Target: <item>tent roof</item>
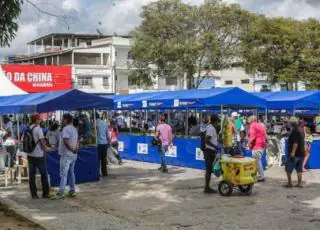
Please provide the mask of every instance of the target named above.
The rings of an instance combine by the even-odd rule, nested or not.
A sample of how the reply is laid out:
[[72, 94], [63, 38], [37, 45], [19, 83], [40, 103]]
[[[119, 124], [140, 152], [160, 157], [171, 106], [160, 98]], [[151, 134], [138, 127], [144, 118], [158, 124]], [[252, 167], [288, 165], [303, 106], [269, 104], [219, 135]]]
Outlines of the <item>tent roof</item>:
[[111, 99], [103, 98], [74, 89], [71, 90], [52, 92], [31, 94], [14, 96], [0, 97], [0, 113], [17, 113], [21, 114], [23, 113], [44, 112], [48, 112], [58, 110], [66, 110], [87, 109], [91, 108], [104, 109], [109, 109], [113, 108], [113, 100]]
[[267, 100], [267, 107], [271, 109], [299, 109], [316, 108], [320, 108], [320, 91], [284, 91], [280, 92], [273, 92], [255, 93], [254, 95], [258, 96]]
[[112, 97], [115, 101], [117, 103], [116, 108], [120, 109], [137, 109], [146, 108], [150, 109], [159, 108], [200, 108], [219, 107], [222, 105], [226, 107], [265, 107], [265, 100], [251, 94], [238, 88], [216, 88], [214, 89], [204, 89], [200, 90], [198, 89], [174, 91], [168, 91], [148, 93], [143, 93], [124, 95], [116, 95]]
[[4, 96], [17, 95], [25, 94], [27, 93], [18, 87], [7, 78], [2, 70], [1, 65], [0, 66], [0, 96]]

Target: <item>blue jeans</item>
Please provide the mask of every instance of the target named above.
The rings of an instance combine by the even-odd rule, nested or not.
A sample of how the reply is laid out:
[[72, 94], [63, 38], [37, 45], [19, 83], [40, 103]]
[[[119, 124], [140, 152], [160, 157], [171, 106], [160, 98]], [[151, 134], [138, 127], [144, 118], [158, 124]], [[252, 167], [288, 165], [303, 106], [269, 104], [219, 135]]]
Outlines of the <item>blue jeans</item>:
[[75, 177], [74, 170], [76, 159], [76, 157], [65, 156], [61, 156], [60, 161], [60, 185], [59, 194], [62, 195], [64, 194], [66, 184], [69, 182], [70, 190], [70, 192], [75, 192]]
[[162, 169], [167, 169], [166, 157], [165, 155], [168, 151], [168, 146], [164, 145], [166, 146], [161, 146], [160, 150], [160, 154], [161, 164]]

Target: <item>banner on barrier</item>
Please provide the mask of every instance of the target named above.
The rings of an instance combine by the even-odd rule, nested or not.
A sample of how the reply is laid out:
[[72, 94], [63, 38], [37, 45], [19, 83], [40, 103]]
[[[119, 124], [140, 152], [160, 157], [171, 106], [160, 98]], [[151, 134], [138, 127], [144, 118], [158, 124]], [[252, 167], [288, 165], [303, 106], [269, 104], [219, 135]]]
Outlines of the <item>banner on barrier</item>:
[[120, 141], [118, 143], [118, 150], [119, 152], [123, 152], [124, 150], [124, 142]]
[[137, 143], [137, 153], [140, 154], [148, 154], [148, 144], [142, 143]]
[[165, 155], [168, 157], [172, 157], [175, 158], [177, 157], [177, 146], [169, 146], [169, 148]]
[[200, 148], [196, 148], [196, 154], [195, 152], [196, 158], [196, 160], [199, 160], [204, 161], [204, 156], [203, 152]]

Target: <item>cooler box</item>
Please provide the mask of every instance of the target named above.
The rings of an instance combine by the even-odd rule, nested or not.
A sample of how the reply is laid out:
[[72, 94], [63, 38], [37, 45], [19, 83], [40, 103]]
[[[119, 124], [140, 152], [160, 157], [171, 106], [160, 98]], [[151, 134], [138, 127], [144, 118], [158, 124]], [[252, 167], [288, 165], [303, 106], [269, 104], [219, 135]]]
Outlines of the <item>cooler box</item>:
[[221, 161], [222, 176], [224, 181], [226, 181], [230, 182], [234, 185], [245, 185], [254, 184], [256, 181], [256, 176], [257, 172], [256, 169], [256, 163], [255, 159], [247, 157], [238, 158], [232, 157], [223, 157]]

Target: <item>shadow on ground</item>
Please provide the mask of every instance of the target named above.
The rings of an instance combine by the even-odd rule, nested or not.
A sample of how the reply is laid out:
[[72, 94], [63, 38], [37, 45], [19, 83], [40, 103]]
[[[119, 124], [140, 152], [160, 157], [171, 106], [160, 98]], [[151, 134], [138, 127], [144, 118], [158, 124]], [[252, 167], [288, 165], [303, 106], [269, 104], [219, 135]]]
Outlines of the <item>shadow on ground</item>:
[[[218, 194], [210, 195], [203, 194], [203, 171], [176, 167], [170, 168], [169, 174], [162, 174], [156, 170], [156, 165], [145, 163], [129, 162], [121, 167], [112, 167], [110, 176], [96, 183], [78, 185], [79, 194], [76, 199], [60, 201], [36, 201], [30, 202], [26, 188], [22, 188], [15, 192], [8, 190], [1, 190], [2, 195], [24, 204], [28, 201], [28, 207], [41, 216], [41, 212], [49, 213], [53, 216], [75, 212], [85, 212], [89, 209], [104, 214], [113, 216], [120, 222], [133, 224], [138, 229], [259, 229], [320, 229], [320, 172], [316, 175], [319, 177], [303, 189], [296, 188], [286, 189], [281, 186], [285, 181], [284, 177], [278, 175], [280, 171], [275, 171], [278, 176], [270, 176], [265, 183], [255, 185], [252, 195], [246, 197], [235, 190], [231, 197], [223, 197]], [[216, 188], [219, 180], [215, 178], [212, 182], [212, 187]]]

